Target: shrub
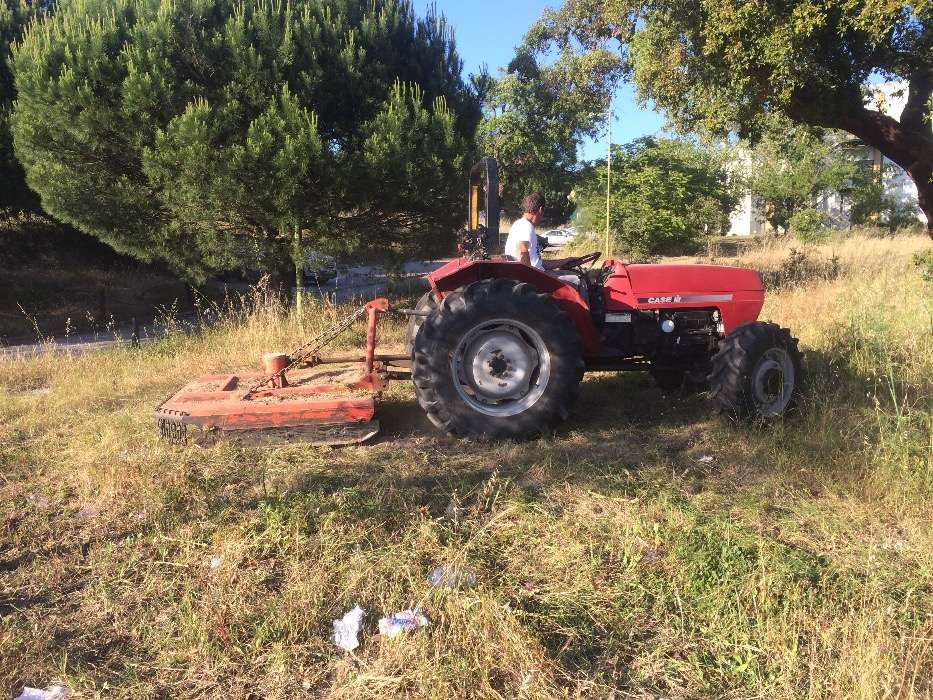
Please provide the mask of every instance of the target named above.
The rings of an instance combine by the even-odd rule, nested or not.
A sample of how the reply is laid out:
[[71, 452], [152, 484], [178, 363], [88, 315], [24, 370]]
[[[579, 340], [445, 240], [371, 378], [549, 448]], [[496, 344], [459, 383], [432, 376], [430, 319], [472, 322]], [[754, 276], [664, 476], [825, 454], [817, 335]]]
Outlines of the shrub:
[[755, 266], [758, 270], [767, 289], [776, 289], [810, 283], [819, 280], [831, 281], [839, 277], [841, 270], [840, 258], [835, 255], [828, 257], [815, 256], [803, 251], [791, 248], [788, 253], [788, 257], [782, 260], [777, 265], [763, 266]]
[[933, 248], [929, 248], [924, 251], [917, 253], [913, 256], [913, 262], [920, 271], [921, 276], [926, 282], [933, 283]]
[[831, 231], [827, 215], [820, 210], [810, 208], [797, 211], [789, 220], [790, 231], [801, 241], [810, 243], [822, 241], [829, 237]]

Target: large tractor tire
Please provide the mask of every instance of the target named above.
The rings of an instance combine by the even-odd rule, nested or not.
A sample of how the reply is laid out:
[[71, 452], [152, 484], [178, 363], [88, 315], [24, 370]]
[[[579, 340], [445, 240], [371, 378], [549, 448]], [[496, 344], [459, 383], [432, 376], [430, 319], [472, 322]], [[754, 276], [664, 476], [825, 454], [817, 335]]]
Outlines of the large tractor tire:
[[719, 350], [712, 360], [712, 371], [709, 377], [711, 397], [717, 405], [721, 413], [736, 420], [750, 419], [768, 422], [780, 418], [794, 410], [800, 399], [802, 388], [802, 365], [797, 339], [791, 336], [790, 331], [775, 324], [756, 321], [739, 325], [721, 342]]
[[[406, 352], [411, 355], [414, 349], [414, 342], [420, 328], [425, 318], [424, 316], [410, 316], [407, 328], [405, 344]], [[437, 304], [433, 290], [424, 293], [415, 306], [415, 310], [421, 312], [428, 312], [433, 311]]]
[[451, 434], [483, 440], [533, 438], [550, 430], [567, 417], [584, 371], [578, 334], [569, 317], [552, 298], [529, 285], [505, 279], [479, 281], [449, 294], [425, 320], [414, 340], [412, 371], [418, 401], [434, 425]]

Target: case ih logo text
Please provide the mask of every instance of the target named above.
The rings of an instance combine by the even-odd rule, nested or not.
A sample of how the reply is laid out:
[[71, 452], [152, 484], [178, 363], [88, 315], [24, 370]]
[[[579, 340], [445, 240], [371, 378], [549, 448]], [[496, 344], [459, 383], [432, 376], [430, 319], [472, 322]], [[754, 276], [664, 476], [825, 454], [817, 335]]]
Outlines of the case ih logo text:
[[734, 298], [732, 294], [704, 294], [702, 295], [682, 295], [641, 297], [637, 299], [638, 303], [643, 304], [660, 304], [683, 303], [712, 302], [721, 302], [730, 301]]

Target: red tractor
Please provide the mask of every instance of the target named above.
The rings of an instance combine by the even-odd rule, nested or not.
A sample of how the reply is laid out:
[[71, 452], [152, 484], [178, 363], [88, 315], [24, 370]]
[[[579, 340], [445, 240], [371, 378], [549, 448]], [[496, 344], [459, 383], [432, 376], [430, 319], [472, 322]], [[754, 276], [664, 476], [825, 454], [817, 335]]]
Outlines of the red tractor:
[[786, 328], [756, 320], [765, 299], [760, 278], [753, 270], [707, 265], [630, 265], [610, 259], [595, 271], [583, 267], [600, 256], [597, 252], [573, 260], [579, 284], [574, 286], [542, 271], [505, 259], [456, 260], [428, 276], [433, 290], [422, 298], [409, 326], [412, 377], [419, 402], [433, 423], [445, 431], [462, 436], [493, 438], [529, 438], [549, 429], [568, 415], [584, 371], [648, 371], [665, 390], [709, 381], [710, 395], [725, 414], [738, 418], [774, 419], [790, 411], [799, 395], [801, 368], [797, 342]]
[[[274, 432], [337, 444], [361, 441], [378, 431], [374, 400], [385, 384], [390, 369], [409, 364], [418, 401], [434, 425], [453, 435], [483, 439], [528, 439], [548, 431], [569, 415], [585, 371], [647, 371], [665, 390], [687, 385], [709, 385], [709, 395], [723, 413], [737, 419], [772, 420], [792, 410], [800, 395], [801, 359], [796, 340], [787, 329], [757, 319], [765, 300], [762, 280], [754, 270], [712, 265], [642, 265], [609, 260], [594, 268], [599, 252], [572, 259], [557, 276], [487, 252], [499, 246], [480, 223], [479, 204], [485, 174], [486, 222], [499, 222], [495, 160], [485, 159], [471, 172], [469, 226], [461, 244], [464, 255], [427, 276], [430, 288], [410, 315], [405, 354], [376, 355], [376, 316], [389, 310], [386, 300], [377, 300], [333, 329], [337, 333], [368, 311], [370, 328], [365, 355], [323, 357], [318, 352], [324, 341], [272, 359], [265, 375], [212, 375], [193, 382], [157, 410], [163, 435], [177, 441], [189, 424], [216, 433]], [[365, 362], [364, 375], [344, 385], [355, 394], [339, 397], [335, 385], [319, 386], [294, 369], [350, 361]]]
[[[584, 371], [648, 371], [664, 389], [709, 384], [710, 395], [722, 412], [735, 418], [773, 419], [787, 414], [800, 396], [801, 362], [796, 340], [787, 329], [757, 319], [765, 298], [761, 278], [754, 270], [712, 265], [633, 265], [611, 259], [591, 270], [601, 253], [596, 252], [570, 260], [558, 276], [503, 258], [457, 259], [427, 276], [432, 289], [422, 297], [407, 331], [412, 375], [419, 403], [436, 426], [455, 435], [488, 438], [530, 438], [550, 429], [568, 415]], [[475, 168], [470, 197], [470, 230], [478, 230], [478, 185]], [[487, 192], [496, 192], [495, 162], [486, 158]], [[498, 221], [498, 203], [487, 197], [486, 221]]]

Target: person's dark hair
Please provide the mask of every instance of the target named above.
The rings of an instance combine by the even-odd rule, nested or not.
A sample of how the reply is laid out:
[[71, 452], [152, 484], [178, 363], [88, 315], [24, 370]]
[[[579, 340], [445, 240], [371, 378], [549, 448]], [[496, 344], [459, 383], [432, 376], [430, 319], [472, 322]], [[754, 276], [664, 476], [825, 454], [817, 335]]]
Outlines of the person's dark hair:
[[528, 194], [522, 199], [521, 208], [524, 213], [533, 213], [545, 206], [545, 197], [539, 192], [533, 192]]

